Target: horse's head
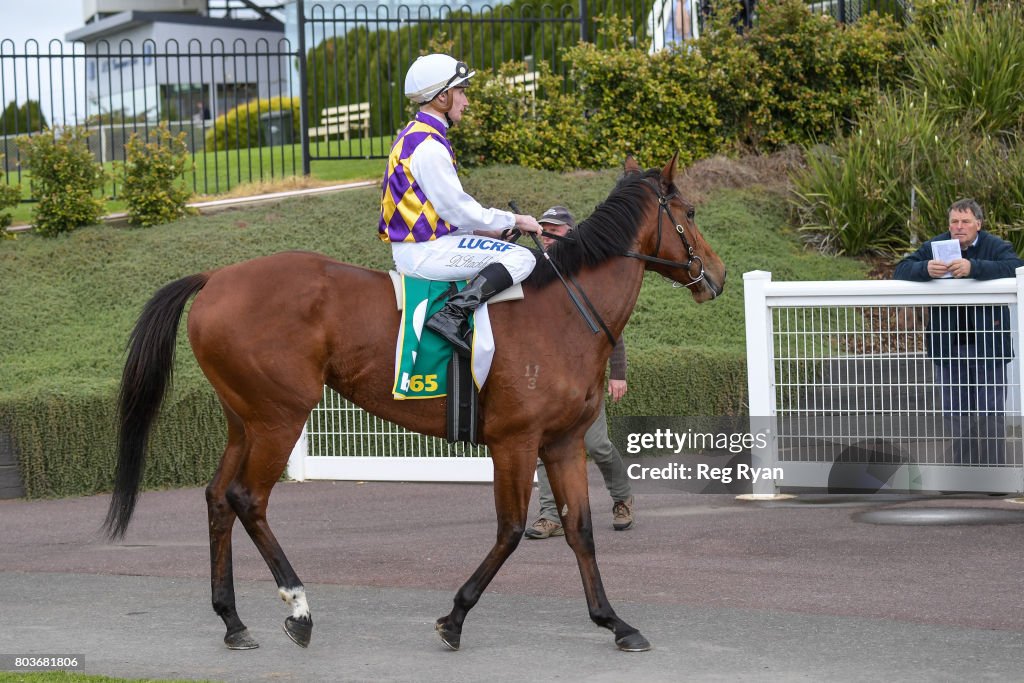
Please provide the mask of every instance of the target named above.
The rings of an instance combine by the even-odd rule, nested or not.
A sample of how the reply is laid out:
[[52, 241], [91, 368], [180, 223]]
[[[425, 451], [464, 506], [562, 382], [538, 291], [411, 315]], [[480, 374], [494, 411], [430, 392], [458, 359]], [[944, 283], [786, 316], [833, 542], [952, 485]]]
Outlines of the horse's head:
[[701, 303], [717, 297], [724, 289], [726, 269], [721, 259], [707, 243], [694, 222], [694, 207], [684, 201], [674, 181], [678, 152], [660, 172], [653, 171], [643, 172], [632, 157], [626, 157], [625, 174], [644, 173], [643, 182], [651, 189], [651, 205], [637, 235], [639, 257], [647, 261], [647, 268], [689, 289], [695, 301]]

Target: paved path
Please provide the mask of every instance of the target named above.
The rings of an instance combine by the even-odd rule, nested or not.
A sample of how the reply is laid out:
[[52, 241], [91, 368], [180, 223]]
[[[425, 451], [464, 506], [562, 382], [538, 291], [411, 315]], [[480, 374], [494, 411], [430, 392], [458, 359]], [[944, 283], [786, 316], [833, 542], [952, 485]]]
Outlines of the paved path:
[[[655, 649], [645, 654], [616, 652], [611, 635], [589, 623], [574, 557], [561, 539], [523, 542], [467, 620], [460, 653], [443, 650], [432, 623], [449, 609], [453, 593], [481, 561], [495, 534], [491, 491], [488, 485], [316, 482], [279, 484], [270, 505], [270, 522], [307, 587], [315, 622], [312, 645], [305, 651], [292, 644], [280, 629], [287, 610], [277, 597], [268, 571], [239, 526], [235, 531], [235, 572], [240, 613], [262, 647], [251, 652], [229, 652], [221, 646], [222, 624], [210, 609], [205, 504], [201, 488], [145, 493], [124, 543], [108, 544], [97, 532], [107, 504], [106, 496], [50, 501], [0, 501], [0, 586], [0, 653], [84, 653], [86, 672], [127, 677], [173, 677], [236, 681], [642, 680], [1017, 680], [1024, 638], [1019, 557], [1024, 535], [1024, 508], [999, 498], [855, 499], [802, 497], [795, 503], [748, 503], [727, 497], [675, 494], [641, 496], [638, 528], [625, 533], [610, 530], [610, 504], [593, 469], [597, 552], [608, 594], [620, 615], [647, 635]], [[973, 512], [972, 524], [878, 524], [906, 510], [910, 521], [933, 520], [919, 511]], [[993, 524], [978, 516], [992, 509]]]

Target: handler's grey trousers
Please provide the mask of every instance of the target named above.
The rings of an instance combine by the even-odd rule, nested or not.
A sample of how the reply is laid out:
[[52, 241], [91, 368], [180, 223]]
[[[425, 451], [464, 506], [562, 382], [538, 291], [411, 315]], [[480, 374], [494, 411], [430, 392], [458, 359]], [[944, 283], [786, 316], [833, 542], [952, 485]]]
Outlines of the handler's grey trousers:
[[[626, 500], [632, 495], [630, 483], [620, 453], [609, 439], [604, 402], [602, 400], [596, 419], [585, 434], [584, 443], [585, 449], [600, 469], [609, 493], [614, 502]], [[552, 490], [543, 463], [538, 459], [537, 473], [540, 505], [540, 516], [561, 524]]]

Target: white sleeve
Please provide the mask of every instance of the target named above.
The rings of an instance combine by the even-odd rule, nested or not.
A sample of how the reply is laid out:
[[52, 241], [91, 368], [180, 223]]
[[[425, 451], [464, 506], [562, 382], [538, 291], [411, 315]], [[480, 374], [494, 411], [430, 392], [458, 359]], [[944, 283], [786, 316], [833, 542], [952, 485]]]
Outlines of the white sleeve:
[[429, 137], [417, 147], [410, 159], [410, 166], [413, 176], [426, 197], [431, 203], [439, 216], [452, 226], [471, 232], [482, 230], [500, 230], [513, 227], [515, 223], [514, 214], [494, 208], [485, 208], [464, 191], [448, 152], [441, 143]]

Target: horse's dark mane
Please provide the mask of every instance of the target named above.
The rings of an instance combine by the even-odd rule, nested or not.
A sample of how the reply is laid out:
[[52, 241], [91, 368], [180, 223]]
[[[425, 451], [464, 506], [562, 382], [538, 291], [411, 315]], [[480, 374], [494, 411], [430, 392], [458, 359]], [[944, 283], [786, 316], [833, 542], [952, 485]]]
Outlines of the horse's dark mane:
[[[607, 198], [595, 208], [592, 214], [569, 233], [576, 238], [569, 241], [557, 241], [547, 250], [551, 260], [563, 275], [577, 274], [583, 267], [598, 264], [612, 257], [621, 255], [630, 248], [637, 234], [640, 220], [646, 201], [654, 198], [648, 179], [653, 178], [657, 187], [659, 170], [654, 169], [641, 173], [630, 173], [621, 178]], [[536, 286], [543, 286], [558, 278], [555, 272], [538, 251], [538, 264], [526, 281]]]

